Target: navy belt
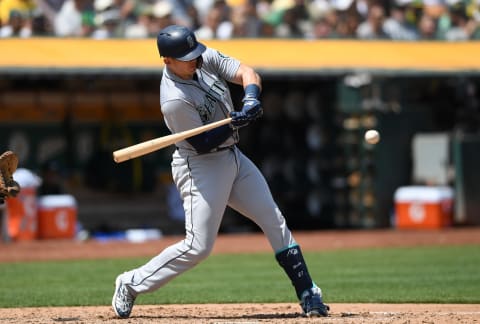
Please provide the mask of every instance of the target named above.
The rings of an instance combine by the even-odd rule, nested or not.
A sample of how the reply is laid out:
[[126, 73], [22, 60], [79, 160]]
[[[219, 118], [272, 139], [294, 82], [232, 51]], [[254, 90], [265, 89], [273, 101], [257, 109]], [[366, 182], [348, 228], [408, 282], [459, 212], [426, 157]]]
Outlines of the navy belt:
[[[233, 149], [235, 148], [235, 144], [231, 144], [233, 145], [221, 147], [217, 147], [207, 152], [197, 152], [197, 154], [202, 155], [200, 154], [205, 154], [218, 152], [223, 151], [229, 149]], [[179, 150], [179, 147], [176, 147], [176, 150]]]
[[233, 149], [235, 147], [234, 143], [233, 145], [222, 147], [217, 147], [208, 152], [205, 153], [212, 153], [221, 151], [229, 149]]

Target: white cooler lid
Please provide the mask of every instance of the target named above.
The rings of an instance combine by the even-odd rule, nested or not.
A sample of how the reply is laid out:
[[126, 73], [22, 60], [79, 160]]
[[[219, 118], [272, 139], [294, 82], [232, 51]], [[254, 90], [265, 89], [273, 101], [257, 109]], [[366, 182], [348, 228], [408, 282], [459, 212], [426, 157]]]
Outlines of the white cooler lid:
[[453, 190], [451, 187], [441, 186], [406, 186], [404, 187], [399, 187], [395, 192], [394, 198], [396, 202], [407, 202], [411, 201], [432, 202], [439, 202], [443, 200], [453, 199]]
[[76, 207], [76, 202], [75, 198], [71, 195], [67, 194], [61, 194], [59, 195], [43, 195], [38, 197], [38, 202], [37, 200], [38, 207], [43, 208], [67, 207]]

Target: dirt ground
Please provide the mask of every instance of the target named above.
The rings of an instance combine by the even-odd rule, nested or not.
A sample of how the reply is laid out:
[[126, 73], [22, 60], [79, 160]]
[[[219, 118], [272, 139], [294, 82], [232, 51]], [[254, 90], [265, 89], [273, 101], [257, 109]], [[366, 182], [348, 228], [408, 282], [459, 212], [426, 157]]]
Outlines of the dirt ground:
[[[299, 306], [295, 303], [280, 304], [158, 305], [136, 305], [130, 319], [124, 320], [116, 319], [110, 307], [106, 306], [94, 307], [52, 307], [11, 309], [0, 308], [0, 323], [56, 323], [60, 322], [77, 323], [216, 323], [228, 324], [239, 323], [245, 324], [262, 323], [352, 323], [423, 323], [447, 324], [454, 323], [480, 323], [480, 304], [461, 304], [330, 304], [332, 314], [327, 318], [301, 318]], [[295, 236], [304, 251], [324, 251], [328, 250], [392, 246], [451, 245], [480, 244], [480, 228], [466, 228], [422, 231], [404, 230], [379, 230], [296, 232]], [[130, 243], [121, 241], [101, 242], [90, 240], [81, 242], [60, 240], [0, 243], [0, 262], [8, 262], [105, 258], [109, 257], [154, 256], [165, 247], [183, 238], [174, 236], [143, 243]], [[216, 243], [213, 253], [245, 253], [271, 250], [264, 236], [257, 233], [220, 235]]]

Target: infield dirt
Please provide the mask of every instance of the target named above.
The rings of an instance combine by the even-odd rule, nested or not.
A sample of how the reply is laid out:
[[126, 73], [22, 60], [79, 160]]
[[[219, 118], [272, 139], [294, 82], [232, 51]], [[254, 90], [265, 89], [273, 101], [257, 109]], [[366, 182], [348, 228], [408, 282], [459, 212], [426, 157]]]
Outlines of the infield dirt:
[[[331, 304], [331, 315], [327, 318], [301, 318], [299, 306], [293, 302], [284, 304], [226, 304], [176, 305], [136, 305], [130, 319], [124, 320], [116, 319], [109, 306], [87, 307], [0, 308], [0, 323], [174, 323], [244, 323], [353, 323], [433, 323], [437, 324], [464, 323], [480, 323], [480, 304], [457, 305], [443, 304]], [[325, 250], [396, 246], [449, 245], [480, 244], [480, 228], [453, 228], [431, 231], [381, 230], [294, 232], [295, 236], [304, 251], [321, 251]], [[153, 256], [157, 254], [165, 247], [183, 237], [165, 237], [160, 240], [141, 243], [114, 242], [102, 243], [91, 240], [86, 242], [66, 241], [35, 241], [0, 244], [0, 262], [106, 258], [106, 257]], [[220, 235], [216, 243], [213, 253], [244, 253], [266, 251], [271, 251], [269, 244], [263, 235], [259, 233]]]

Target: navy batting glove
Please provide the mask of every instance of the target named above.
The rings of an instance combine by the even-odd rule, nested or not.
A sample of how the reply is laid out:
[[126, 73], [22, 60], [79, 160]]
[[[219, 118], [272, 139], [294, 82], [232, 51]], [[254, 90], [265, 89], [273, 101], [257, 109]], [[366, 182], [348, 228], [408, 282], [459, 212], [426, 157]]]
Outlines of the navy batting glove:
[[258, 99], [260, 92], [260, 87], [255, 84], [250, 84], [245, 87], [245, 95], [242, 101], [243, 103], [242, 112], [252, 121], [262, 116], [263, 112], [263, 107], [262, 109], [261, 103]]
[[263, 112], [263, 107], [262, 109], [261, 102], [257, 99], [243, 99], [243, 104], [242, 113], [243, 113], [252, 121], [262, 116]]
[[232, 118], [231, 125], [236, 128], [240, 128], [248, 125], [250, 121], [250, 119], [244, 112], [240, 112], [232, 111], [234, 112], [230, 112], [230, 117]]

